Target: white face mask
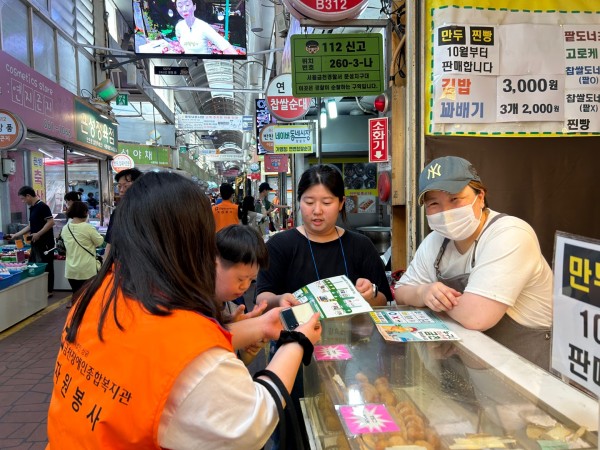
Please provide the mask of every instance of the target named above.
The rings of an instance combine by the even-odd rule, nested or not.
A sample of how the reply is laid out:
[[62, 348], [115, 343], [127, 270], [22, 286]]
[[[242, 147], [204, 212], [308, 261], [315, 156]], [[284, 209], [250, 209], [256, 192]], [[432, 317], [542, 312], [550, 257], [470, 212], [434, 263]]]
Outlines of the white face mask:
[[478, 197], [476, 197], [472, 204], [426, 216], [430, 228], [445, 237], [452, 240], [459, 241], [466, 239], [472, 235], [480, 224], [481, 215], [477, 219], [473, 211], [473, 206]]

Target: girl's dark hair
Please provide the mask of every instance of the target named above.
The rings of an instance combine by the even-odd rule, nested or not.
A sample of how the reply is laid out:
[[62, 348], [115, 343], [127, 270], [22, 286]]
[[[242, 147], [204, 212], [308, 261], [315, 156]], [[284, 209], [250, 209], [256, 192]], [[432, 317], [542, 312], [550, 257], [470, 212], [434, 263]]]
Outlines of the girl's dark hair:
[[161, 316], [168, 315], [174, 310], [194, 311], [223, 323], [221, 312], [214, 297], [216, 272], [215, 265], [216, 252], [215, 225], [208, 199], [198, 186], [191, 181], [177, 174], [165, 172], [148, 172], [133, 184], [114, 213], [111, 251], [97, 276], [83, 289], [67, 328], [67, 341], [74, 342], [88, 306], [106, 278], [113, 276], [103, 298], [94, 301], [104, 301], [98, 327], [98, 334], [101, 341], [104, 324], [110, 313], [118, 328], [123, 329], [117, 314], [118, 293], [140, 303], [151, 314]]
[[81, 193], [76, 191], [68, 191], [64, 196], [64, 201], [80, 201], [81, 199]]
[[[345, 195], [344, 190], [344, 183], [341, 171], [335, 166], [331, 164], [322, 164], [318, 165], [313, 165], [302, 174], [298, 184], [297, 193], [297, 199], [299, 203], [305, 191], [314, 186], [321, 184], [329, 190], [334, 196], [338, 198], [341, 204], [343, 204]], [[340, 213], [343, 221], [346, 221], [346, 211], [344, 206]]]
[[69, 208], [66, 213], [67, 218], [76, 218], [85, 219], [88, 215], [88, 208], [87, 204], [81, 201], [74, 201]]
[[247, 225], [248, 223], [248, 212], [252, 211], [253, 213], [255, 210], [255, 201], [254, 196], [248, 195], [243, 198], [242, 203], [240, 209], [240, 217], [242, 224]]
[[268, 251], [263, 238], [254, 228], [237, 224], [228, 226], [222, 229], [216, 234], [217, 248], [218, 254], [222, 262], [227, 266], [231, 266], [239, 263], [251, 265], [256, 265], [263, 269], [267, 268], [269, 259]]

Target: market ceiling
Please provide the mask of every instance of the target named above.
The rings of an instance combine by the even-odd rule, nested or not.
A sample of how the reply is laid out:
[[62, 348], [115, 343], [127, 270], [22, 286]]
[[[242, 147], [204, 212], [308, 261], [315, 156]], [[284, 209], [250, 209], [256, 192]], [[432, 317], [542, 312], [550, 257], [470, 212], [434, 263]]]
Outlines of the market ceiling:
[[[272, 53], [282, 51], [274, 48], [275, 41], [274, 36], [286, 36], [290, 21], [288, 13], [275, 15], [276, 5], [272, 0], [246, 0], [248, 60], [221, 60], [163, 59], [164, 65], [188, 66], [190, 76], [164, 75], [166, 84], [185, 88], [220, 88], [219, 91], [201, 90], [174, 90], [174, 95], [181, 112], [190, 114], [255, 115], [255, 99], [263, 96], [258, 92], [264, 92], [269, 79], [276, 75], [269, 67], [275, 67], [272, 63]], [[373, 98], [352, 98], [337, 98], [338, 114], [361, 114], [372, 111]], [[212, 142], [216, 149], [226, 143], [233, 143], [241, 148], [248, 147], [250, 139], [246, 136], [246, 143], [242, 132], [224, 131], [212, 133], [216, 138]], [[114, 0], [117, 7], [131, 28], [134, 28], [131, 0]], [[369, 5], [359, 18], [364, 19], [377, 19], [381, 17], [381, 0], [370, 0]], [[334, 29], [314, 29], [314, 33], [366, 32], [372, 30], [351, 28], [338, 28]], [[141, 111], [134, 111], [144, 118], [156, 121], [157, 114], [153, 110], [151, 119]], [[133, 114], [129, 111], [115, 109], [116, 115]], [[314, 105], [308, 115], [317, 115], [318, 105]], [[119, 79], [127, 79], [123, 71]], [[232, 91], [222, 91], [223, 87]], [[125, 90], [121, 85], [119, 90]], [[145, 109], [140, 105], [139, 110]]]

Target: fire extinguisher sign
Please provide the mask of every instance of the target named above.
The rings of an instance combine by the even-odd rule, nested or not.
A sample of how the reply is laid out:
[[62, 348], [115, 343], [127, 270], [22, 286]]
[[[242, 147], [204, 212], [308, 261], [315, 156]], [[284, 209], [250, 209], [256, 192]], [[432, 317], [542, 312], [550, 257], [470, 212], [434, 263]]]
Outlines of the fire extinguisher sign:
[[369, 162], [376, 163], [385, 162], [389, 161], [388, 138], [388, 117], [383, 117], [381, 118], [375, 118], [369, 119]]

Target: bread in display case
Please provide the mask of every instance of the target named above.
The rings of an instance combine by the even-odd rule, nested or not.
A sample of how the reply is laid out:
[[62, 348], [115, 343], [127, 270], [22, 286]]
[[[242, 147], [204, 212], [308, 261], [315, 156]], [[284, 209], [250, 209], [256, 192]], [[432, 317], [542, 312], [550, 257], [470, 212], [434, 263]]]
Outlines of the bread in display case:
[[312, 448], [332, 450], [352, 449], [471, 450], [498, 448], [537, 450], [553, 447], [576, 449], [597, 448], [598, 405], [596, 401], [513, 353], [481, 333], [467, 330], [449, 319], [444, 319], [448, 327], [461, 337], [460, 341], [414, 342], [385, 342], [367, 313], [349, 317], [322, 321], [323, 329], [321, 345], [327, 350], [325, 358], [315, 351], [315, 359], [304, 371], [305, 396], [302, 405]]

